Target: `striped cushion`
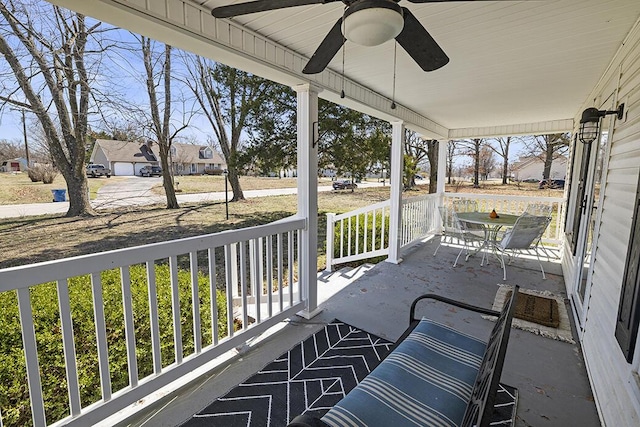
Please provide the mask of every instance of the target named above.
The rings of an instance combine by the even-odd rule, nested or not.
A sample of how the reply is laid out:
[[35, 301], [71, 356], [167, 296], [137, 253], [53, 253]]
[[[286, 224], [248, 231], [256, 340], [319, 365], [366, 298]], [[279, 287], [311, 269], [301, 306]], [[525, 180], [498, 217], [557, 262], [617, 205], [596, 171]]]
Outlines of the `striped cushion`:
[[441, 324], [423, 318], [407, 338], [366, 378], [321, 419], [331, 427], [346, 426], [390, 426], [394, 427], [409, 426], [458, 426], [462, 421], [485, 349], [486, 343]]

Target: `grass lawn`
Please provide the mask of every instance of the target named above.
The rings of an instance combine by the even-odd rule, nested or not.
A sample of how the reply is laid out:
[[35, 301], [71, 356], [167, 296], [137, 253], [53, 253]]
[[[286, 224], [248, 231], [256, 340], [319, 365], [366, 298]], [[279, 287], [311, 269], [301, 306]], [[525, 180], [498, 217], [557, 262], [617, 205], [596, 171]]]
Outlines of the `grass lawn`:
[[[44, 184], [41, 182], [32, 182], [26, 173], [0, 173], [0, 205], [26, 204], [33, 203], [45, 203], [52, 202], [52, 195], [51, 190], [56, 189], [67, 189], [66, 183], [61, 174], [57, 176], [52, 184]], [[91, 198], [94, 199], [99, 188], [110, 180], [116, 180], [121, 178], [112, 177], [108, 178], [88, 179]]]
[[[92, 218], [67, 218], [60, 216], [26, 217], [0, 220], [0, 245], [3, 249], [0, 261], [0, 268], [21, 265], [97, 252], [129, 247], [264, 224], [295, 214], [297, 206], [296, 195], [287, 195], [249, 199], [229, 204], [230, 219], [225, 220], [225, 202], [191, 205], [186, 204], [179, 209], [168, 210], [161, 206], [151, 206], [115, 209]], [[324, 246], [326, 227], [326, 212], [340, 213], [388, 199], [389, 186], [361, 189], [354, 192], [319, 192], [319, 243]]]
[[[200, 193], [209, 192], [220, 192], [225, 190], [225, 177], [221, 175], [195, 175], [191, 176], [175, 176], [176, 186], [182, 194]], [[272, 189], [285, 188], [295, 188], [297, 185], [297, 178], [275, 178], [263, 177], [241, 176], [240, 183], [243, 191], [248, 190]], [[164, 195], [164, 190], [161, 184], [153, 187], [153, 192], [158, 195]], [[319, 185], [331, 185], [331, 178], [320, 178]], [[231, 190], [229, 185], [229, 192]]]

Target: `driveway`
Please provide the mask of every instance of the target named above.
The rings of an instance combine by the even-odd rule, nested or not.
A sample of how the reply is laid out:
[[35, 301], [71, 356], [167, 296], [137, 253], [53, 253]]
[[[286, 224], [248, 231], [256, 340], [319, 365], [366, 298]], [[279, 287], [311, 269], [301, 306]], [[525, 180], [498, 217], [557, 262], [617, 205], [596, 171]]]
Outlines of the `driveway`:
[[162, 203], [166, 198], [153, 194], [151, 190], [154, 186], [162, 184], [162, 178], [158, 177], [153, 177], [145, 178], [133, 176], [124, 179], [110, 182], [104, 185], [98, 190], [96, 198], [92, 202], [93, 207], [98, 209], [105, 208], [111, 208], [136, 205], [144, 205], [149, 204]]

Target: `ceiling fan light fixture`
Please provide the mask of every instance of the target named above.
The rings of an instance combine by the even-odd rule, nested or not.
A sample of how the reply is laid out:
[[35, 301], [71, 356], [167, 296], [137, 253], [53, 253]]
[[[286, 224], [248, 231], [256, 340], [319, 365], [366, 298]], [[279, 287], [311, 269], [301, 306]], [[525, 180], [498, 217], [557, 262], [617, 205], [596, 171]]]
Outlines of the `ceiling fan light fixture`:
[[384, 43], [394, 38], [400, 34], [404, 25], [404, 21], [402, 10], [396, 3], [385, 0], [366, 0], [361, 3], [352, 5], [344, 16], [343, 25], [344, 36], [348, 40], [359, 45], [368, 46], [376, 46]]

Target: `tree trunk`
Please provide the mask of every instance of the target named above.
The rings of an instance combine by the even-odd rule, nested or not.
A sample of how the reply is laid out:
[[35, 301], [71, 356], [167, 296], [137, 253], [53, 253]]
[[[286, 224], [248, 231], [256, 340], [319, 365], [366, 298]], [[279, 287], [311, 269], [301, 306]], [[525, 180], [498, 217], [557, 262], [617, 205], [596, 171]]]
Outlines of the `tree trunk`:
[[162, 170], [163, 186], [165, 191], [167, 203], [167, 209], [178, 209], [179, 207], [176, 196], [174, 183], [172, 177], [171, 165], [169, 163], [169, 158], [168, 153], [162, 154], [164, 150], [165, 151], [169, 151], [164, 147], [159, 145], [160, 151], [160, 161]]
[[429, 163], [430, 167], [429, 182], [429, 193], [431, 194], [437, 191], [438, 162], [438, 154], [440, 141], [433, 140], [429, 143], [428, 148], [427, 156]]
[[508, 183], [508, 157], [506, 156], [505, 155], [503, 165], [503, 169], [502, 184], [505, 185]]
[[66, 217], [84, 216], [93, 216], [96, 214], [90, 203], [89, 196], [89, 189], [86, 177], [83, 170], [78, 174], [71, 170], [70, 170], [63, 174], [67, 185], [67, 188], [69, 204], [69, 208], [66, 214]]
[[239, 181], [239, 177], [235, 168], [228, 168], [228, 175], [227, 179], [228, 179], [232, 189], [233, 197], [230, 201], [232, 202], [236, 202], [241, 200], [245, 200], [241, 186]]
[[555, 146], [551, 144], [547, 144], [546, 149], [544, 162], [543, 177], [544, 180], [548, 180], [550, 178], [553, 159], [553, 157]]

